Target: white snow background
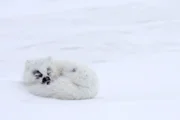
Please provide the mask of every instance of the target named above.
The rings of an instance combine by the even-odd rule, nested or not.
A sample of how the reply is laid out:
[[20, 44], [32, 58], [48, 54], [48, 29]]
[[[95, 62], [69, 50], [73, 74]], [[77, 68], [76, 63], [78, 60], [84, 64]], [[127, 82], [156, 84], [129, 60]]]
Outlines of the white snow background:
[[[177, 0], [0, 0], [0, 120], [180, 120], [180, 12], [180, 2]], [[100, 82], [100, 91], [97, 97], [91, 100], [71, 101], [66, 101], [36, 97], [26, 92], [19, 83], [22, 79], [22, 74], [25, 60], [32, 58], [50, 56], [60, 59], [68, 59], [81, 62], [87, 64], [97, 72]]]

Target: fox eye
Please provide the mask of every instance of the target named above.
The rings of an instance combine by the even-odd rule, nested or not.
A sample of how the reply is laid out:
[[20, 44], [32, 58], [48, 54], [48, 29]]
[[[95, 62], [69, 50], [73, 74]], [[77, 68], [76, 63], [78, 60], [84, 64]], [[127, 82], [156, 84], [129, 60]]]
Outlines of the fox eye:
[[40, 73], [40, 71], [38, 70], [34, 70], [33, 73], [35, 75]]
[[47, 75], [50, 75], [52, 71], [52, 70], [49, 66], [47, 69]]
[[34, 76], [38, 79], [42, 77], [44, 75], [38, 70], [34, 70], [33, 73]]
[[74, 68], [70, 71], [72, 72], [76, 72], [77, 70], [78, 69]]

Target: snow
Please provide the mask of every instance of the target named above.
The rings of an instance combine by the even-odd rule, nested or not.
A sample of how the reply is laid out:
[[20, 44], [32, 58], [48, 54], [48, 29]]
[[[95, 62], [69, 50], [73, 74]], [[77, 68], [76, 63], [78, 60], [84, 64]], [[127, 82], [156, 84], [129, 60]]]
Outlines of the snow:
[[[37, 120], [41, 119], [46, 120], [59, 119], [74, 120], [155, 120], [179, 120], [180, 118], [180, 38], [180, 21], [179, 8], [180, 2], [176, 0], [96, 0], [25, 0], [0, 0], [0, 52], [1, 56], [0, 61], [1, 70], [0, 85], [0, 92], [1, 96], [0, 103], [0, 119], [5, 120]], [[100, 91], [97, 97], [91, 100], [68, 101], [36, 97], [28, 93], [20, 84], [25, 60], [31, 58], [49, 56], [60, 59], [69, 59], [88, 64], [91, 67], [97, 72], [100, 80]]]

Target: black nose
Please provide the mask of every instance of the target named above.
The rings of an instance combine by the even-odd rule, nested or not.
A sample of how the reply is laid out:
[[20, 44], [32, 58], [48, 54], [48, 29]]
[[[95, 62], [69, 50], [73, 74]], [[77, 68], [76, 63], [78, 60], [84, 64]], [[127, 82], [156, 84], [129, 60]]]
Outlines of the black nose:
[[49, 84], [51, 79], [49, 78], [51, 77], [45, 76], [47, 77], [43, 77], [42, 82], [42, 84], [46, 84], [44, 83]]

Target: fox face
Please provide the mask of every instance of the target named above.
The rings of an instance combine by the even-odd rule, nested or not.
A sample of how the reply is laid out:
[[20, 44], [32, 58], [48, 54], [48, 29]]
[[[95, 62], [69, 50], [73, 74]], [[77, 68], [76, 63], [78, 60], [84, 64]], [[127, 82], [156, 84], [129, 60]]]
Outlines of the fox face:
[[46, 57], [48, 58], [41, 58], [34, 60], [27, 60], [25, 66], [24, 75], [24, 79], [25, 83], [32, 84], [37, 84], [39, 83], [49, 85], [52, 80], [55, 79], [56, 74], [55, 73], [55, 68], [53, 66], [53, 61], [51, 57]]

